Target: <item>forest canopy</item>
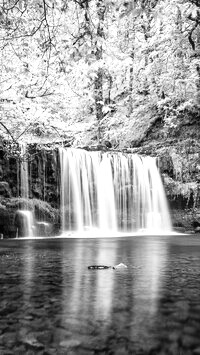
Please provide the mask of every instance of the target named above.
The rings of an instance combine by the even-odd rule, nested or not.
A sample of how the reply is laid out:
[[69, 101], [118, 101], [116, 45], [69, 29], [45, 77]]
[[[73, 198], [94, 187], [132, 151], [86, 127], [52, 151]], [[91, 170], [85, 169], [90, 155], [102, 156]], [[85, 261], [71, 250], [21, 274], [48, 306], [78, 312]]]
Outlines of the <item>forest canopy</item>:
[[125, 136], [132, 134], [131, 128], [134, 124], [140, 132], [142, 124], [148, 124], [155, 112], [163, 117], [165, 126], [176, 127], [178, 117], [186, 111], [199, 112], [200, 100], [200, 0], [115, 0], [2, 0], [0, 10], [0, 136], [13, 142], [42, 140], [51, 138], [61, 141], [67, 139], [76, 145], [82, 144], [87, 134], [88, 141], [98, 142], [105, 138], [111, 140], [118, 146]]

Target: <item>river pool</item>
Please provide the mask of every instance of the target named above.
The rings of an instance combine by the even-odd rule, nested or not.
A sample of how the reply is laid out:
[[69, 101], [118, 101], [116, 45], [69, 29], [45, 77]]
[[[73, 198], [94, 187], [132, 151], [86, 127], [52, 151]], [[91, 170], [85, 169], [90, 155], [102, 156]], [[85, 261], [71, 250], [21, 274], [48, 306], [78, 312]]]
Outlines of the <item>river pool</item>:
[[[0, 240], [0, 355], [42, 354], [47, 355], [65, 354], [70, 355], [127, 355], [162, 355], [166, 354], [179, 355], [200, 354], [200, 235], [187, 236], [176, 235], [174, 236], [138, 236], [126, 238], [70, 239], [63, 238], [49, 239]], [[102, 265], [113, 266], [123, 262], [128, 267], [120, 269], [88, 270], [89, 265]]]

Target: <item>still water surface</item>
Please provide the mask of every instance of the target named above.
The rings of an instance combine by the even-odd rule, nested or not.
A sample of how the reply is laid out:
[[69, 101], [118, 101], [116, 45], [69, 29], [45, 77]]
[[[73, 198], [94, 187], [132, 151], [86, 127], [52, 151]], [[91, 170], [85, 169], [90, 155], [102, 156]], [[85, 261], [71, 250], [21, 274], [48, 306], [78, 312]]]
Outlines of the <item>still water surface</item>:
[[[122, 355], [131, 354], [141, 355], [145, 354], [158, 355], [170, 354], [179, 355], [200, 354], [200, 236], [147, 236], [128, 238], [76, 239], [5, 240], [0, 240], [0, 355], [47, 354], [87, 355], [98, 354]], [[88, 266], [95, 264], [115, 265], [121, 263], [128, 265], [127, 269], [88, 270]]]

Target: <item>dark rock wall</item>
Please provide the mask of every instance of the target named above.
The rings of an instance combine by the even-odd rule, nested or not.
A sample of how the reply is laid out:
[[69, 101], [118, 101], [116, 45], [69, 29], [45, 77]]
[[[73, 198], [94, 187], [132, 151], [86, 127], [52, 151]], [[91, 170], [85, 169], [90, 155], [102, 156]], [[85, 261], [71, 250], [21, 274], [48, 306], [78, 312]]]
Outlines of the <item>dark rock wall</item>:
[[163, 178], [164, 185], [168, 200], [172, 218], [173, 226], [180, 230], [196, 231], [200, 232], [200, 122], [199, 117], [188, 117], [181, 117], [181, 121], [174, 129], [173, 127], [169, 128], [160, 123], [152, 127], [145, 139], [138, 146], [127, 150], [140, 154], [144, 154], [158, 157], [158, 165]]
[[[15, 216], [18, 209], [27, 209], [32, 211], [37, 221], [42, 222], [47, 222], [52, 225], [49, 229], [53, 235], [59, 233], [60, 227], [60, 215], [59, 211], [60, 207], [60, 163], [58, 151], [47, 148], [42, 148], [35, 145], [29, 145], [26, 155], [22, 156], [18, 154], [13, 157], [7, 154], [6, 147], [0, 150], [0, 234], [4, 234], [4, 237], [15, 237], [17, 228], [15, 224]], [[28, 165], [29, 185], [29, 199], [24, 198], [21, 189], [21, 162], [23, 159], [27, 161]], [[38, 226], [43, 229], [45, 224], [41, 223]]]
[[60, 204], [60, 162], [59, 157], [58, 150], [50, 150], [40, 149], [42, 150], [37, 149], [36, 152], [30, 150], [29, 171], [29, 176], [30, 198], [34, 198], [42, 200], [48, 202], [51, 206], [55, 208], [59, 208]]

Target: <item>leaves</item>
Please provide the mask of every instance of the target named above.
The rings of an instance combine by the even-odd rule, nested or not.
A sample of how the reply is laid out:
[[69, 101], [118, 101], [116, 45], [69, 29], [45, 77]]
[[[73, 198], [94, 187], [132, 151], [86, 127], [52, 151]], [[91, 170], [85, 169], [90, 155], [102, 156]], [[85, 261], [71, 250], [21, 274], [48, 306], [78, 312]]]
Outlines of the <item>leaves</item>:
[[[133, 111], [142, 103], [150, 102], [164, 109], [169, 124], [175, 124], [177, 112], [166, 113], [174, 100], [186, 104], [192, 100], [196, 100], [200, 86], [197, 67], [199, 62], [199, 25], [193, 28], [200, 5], [194, 1], [172, 0], [125, 2], [121, 0], [116, 1], [102, 0], [98, 2], [94, 0], [87, 2], [71, 0], [67, 2], [63, 0], [49, 1], [33, 0], [16, 2], [5, 0], [0, 7], [0, 120], [0, 135], [16, 140], [21, 139], [29, 140], [37, 136], [41, 138], [50, 135], [64, 136], [69, 127], [73, 131], [74, 123], [93, 121], [97, 118], [97, 111], [101, 110], [103, 115], [114, 119], [113, 115], [126, 115]], [[195, 50], [192, 49], [189, 40], [191, 32]], [[51, 127], [56, 127], [58, 133]]]

